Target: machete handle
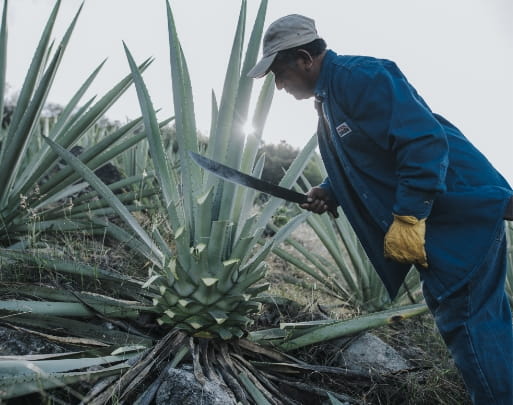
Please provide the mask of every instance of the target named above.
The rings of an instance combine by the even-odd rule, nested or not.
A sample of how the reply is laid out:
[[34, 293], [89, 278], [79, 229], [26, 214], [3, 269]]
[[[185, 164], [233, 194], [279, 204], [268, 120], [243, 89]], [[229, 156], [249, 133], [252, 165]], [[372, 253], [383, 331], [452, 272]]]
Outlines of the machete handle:
[[326, 202], [328, 207], [327, 212], [334, 218], [338, 218], [339, 216], [337, 209], [338, 206], [336, 202], [332, 200], [327, 200]]

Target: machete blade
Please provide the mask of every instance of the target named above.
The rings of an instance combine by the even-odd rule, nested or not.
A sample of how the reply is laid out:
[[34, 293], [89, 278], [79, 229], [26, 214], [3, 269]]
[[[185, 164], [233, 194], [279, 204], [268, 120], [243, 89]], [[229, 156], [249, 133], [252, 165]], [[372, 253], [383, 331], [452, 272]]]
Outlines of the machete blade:
[[230, 182], [245, 186], [276, 197], [295, 203], [302, 204], [307, 202], [307, 196], [292, 190], [266, 182], [258, 178], [249, 175], [210, 159], [206, 157], [191, 151], [189, 151], [190, 157], [201, 167], [207, 170], [217, 176]]

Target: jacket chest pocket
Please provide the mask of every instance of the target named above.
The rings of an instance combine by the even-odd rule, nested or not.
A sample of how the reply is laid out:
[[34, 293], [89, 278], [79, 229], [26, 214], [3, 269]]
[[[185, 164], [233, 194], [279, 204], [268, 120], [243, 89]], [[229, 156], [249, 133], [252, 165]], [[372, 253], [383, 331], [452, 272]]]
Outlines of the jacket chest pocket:
[[328, 114], [327, 111], [331, 109], [326, 104], [322, 104], [322, 113], [325, 125], [329, 128], [329, 132], [337, 141], [344, 140], [349, 137], [353, 137], [358, 131], [356, 126], [340, 109], [334, 113]]
[[349, 119], [343, 117], [331, 123], [331, 135], [335, 142], [342, 146], [342, 147], [347, 153], [354, 150], [364, 152], [366, 148], [366, 143], [364, 139], [357, 126]]
[[367, 168], [371, 170], [378, 169], [388, 158], [379, 147], [372, 142], [365, 134], [361, 132], [359, 127], [354, 121], [341, 111], [339, 110], [330, 114], [325, 113], [330, 109], [325, 103], [322, 107], [324, 122], [329, 129], [329, 135], [331, 142], [336, 145], [335, 149], [339, 149], [344, 157], [344, 161], [348, 162], [362, 169]]
[[366, 135], [360, 131], [359, 127], [349, 119], [344, 118], [338, 122], [333, 124], [332, 138], [339, 146], [343, 151], [346, 158], [356, 167], [365, 172], [369, 172], [368, 174], [376, 175], [376, 173], [383, 171], [394, 171], [394, 164], [391, 160], [391, 154], [381, 148]]

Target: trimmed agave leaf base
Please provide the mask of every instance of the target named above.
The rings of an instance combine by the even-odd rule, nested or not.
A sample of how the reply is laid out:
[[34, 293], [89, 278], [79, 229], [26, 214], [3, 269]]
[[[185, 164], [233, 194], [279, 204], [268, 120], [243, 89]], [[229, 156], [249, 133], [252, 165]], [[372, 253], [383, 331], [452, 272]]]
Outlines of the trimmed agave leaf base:
[[[366, 377], [359, 373], [353, 373], [348, 369], [332, 367], [309, 365], [290, 356], [244, 339], [236, 339], [228, 341], [190, 337], [183, 331], [173, 329], [119, 378], [114, 381], [104, 380], [97, 383], [85, 398], [83, 403], [94, 405], [104, 404], [115, 398], [121, 403], [151, 403], [169, 368], [176, 367], [185, 356], [192, 361], [195, 379], [202, 385], [211, 382], [223, 388], [234, 403], [251, 404], [268, 404], [279, 405], [305, 403], [319, 403], [329, 397], [352, 403], [359, 403], [348, 395], [332, 392], [307, 381], [307, 375], [329, 374], [331, 379], [361, 379]], [[141, 385], [144, 389], [141, 395]]]

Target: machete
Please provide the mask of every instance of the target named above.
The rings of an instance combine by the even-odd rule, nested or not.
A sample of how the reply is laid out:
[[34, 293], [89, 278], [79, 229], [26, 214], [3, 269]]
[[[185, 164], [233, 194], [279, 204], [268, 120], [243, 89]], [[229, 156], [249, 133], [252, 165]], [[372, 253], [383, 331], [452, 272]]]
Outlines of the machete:
[[[202, 155], [189, 151], [190, 157], [201, 167], [221, 178], [228, 181], [257, 190], [264, 193], [292, 202], [300, 204], [308, 203], [308, 199], [307, 195], [264, 181], [260, 179], [241, 172], [235, 169], [210, 159]], [[328, 204], [330, 213], [334, 216], [338, 217], [335, 204]]]

